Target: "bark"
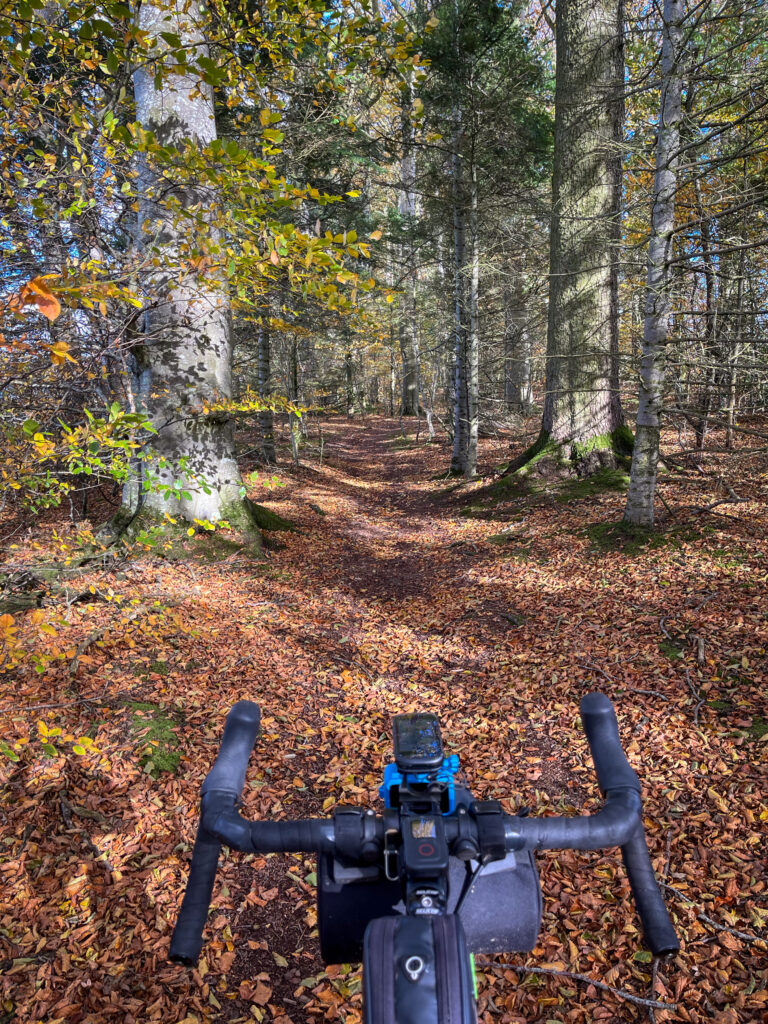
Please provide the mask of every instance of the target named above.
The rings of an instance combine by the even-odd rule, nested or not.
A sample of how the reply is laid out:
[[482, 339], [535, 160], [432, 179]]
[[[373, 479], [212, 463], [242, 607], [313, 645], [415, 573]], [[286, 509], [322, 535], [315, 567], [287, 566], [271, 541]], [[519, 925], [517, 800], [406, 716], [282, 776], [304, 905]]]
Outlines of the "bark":
[[[272, 394], [271, 354], [270, 335], [269, 306], [267, 308], [258, 329], [258, 382], [259, 398], [268, 399]], [[258, 418], [261, 436], [263, 461], [268, 464], [276, 464], [276, 457], [274, 431], [274, 414], [272, 409], [260, 411]]]
[[[139, 173], [138, 243], [147, 268], [141, 281], [146, 297], [142, 340], [134, 351], [133, 398], [138, 409], [145, 409], [157, 432], [152, 441], [153, 455], [142, 464], [143, 480], [137, 478], [125, 487], [124, 502], [133, 513], [141, 505], [150, 511], [212, 522], [235, 518], [247, 508], [240, 496], [242, 482], [235, 458], [232, 419], [225, 413], [208, 413], [207, 408], [231, 397], [231, 350], [229, 301], [226, 286], [214, 269], [194, 268], [194, 253], [215, 250], [217, 198], [210, 186], [185, 178], [182, 171], [158, 166], [152, 153], [140, 160]], [[181, 167], [186, 146], [204, 147], [216, 138], [213, 90], [193, 73], [180, 74], [162, 69], [161, 81], [156, 78], [157, 66], [145, 61], [133, 72], [137, 119], [164, 147], [179, 147]], [[139, 27], [162, 55], [167, 46], [160, 33], [176, 33], [191, 56], [207, 56], [207, 48], [199, 26], [199, 6], [192, 0], [181, 9], [158, 2], [144, 2], [139, 10]], [[149, 491], [141, 486], [149, 479]]]
[[623, 113], [623, 6], [621, 0], [559, 0], [557, 14], [557, 50], [553, 192], [550, 245], [550, 286], [546, 370], [546, 393], [539, 447], [551, 443], [563, 447], [578, 466], [585, 453], [612, 448], [612, 437], [623, 425], [618, 388], [618, 352], [617, 251], [620, 227], [621, 153]]
[[416, 255], [412, 236], [417, 212], [415, 186], [416, 172], [415, 129], [410, 117], [411, 91], [409, 87], [404, 93], [402, 116], [402, 152], [400, 166], [400, 191], [398, 205], [400, 214], [408, 239], [401, 249], [401, 262], [406, 280], [407, 299], [404, 305], [404, 316], [399, 329], [399, 338], [403, 370], [400, 414], [404, 416], [418, 416], [418, 409], [420, 385], [419, 378], [419, 354], [418, 321], [416, 299], [417, 278]]
[[517, 273], [505, 299], [504, 374], [504, 405], [507, 412], [525, 416], [529, 414], [531, 401], [531, 350], [530, 339], [527, 332], [527, 315], [522, 278]]
[[627, 523], [646, 528], [653, 526], [663, 396], [672, 281], [670, 262], [672, 252], [681, 112], [682, 79], [680, 64], [681, 57], [682, 23], [685, 13], [685, 0], [664, 0], [661, 98], [647, 275], [647, 282], [637, 425], [628, 496], [624, 518]]
[[464, 190], [464, 164], [462, 152], [463, 116], [461, 104], [456, 102], [453, 113], [454, 127], [452, 142], [451, 174], [453, 230], [454, 326], [454, 430], [451, 465], [451, 472], [468, 475], [468, 444], [470, 411], [468, 407], [468, 345], [469, 323], [465, 275], [466, 253], [466, 214]]

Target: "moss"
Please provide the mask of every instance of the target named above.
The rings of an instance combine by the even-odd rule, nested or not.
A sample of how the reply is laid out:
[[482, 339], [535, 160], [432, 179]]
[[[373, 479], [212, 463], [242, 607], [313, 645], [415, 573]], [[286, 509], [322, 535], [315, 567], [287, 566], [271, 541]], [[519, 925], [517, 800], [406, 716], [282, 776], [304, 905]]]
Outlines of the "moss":
[[590, 476], [567, 481], [556, 499], [561, 502], [567, 502], [584, 498], [589, 498], [602, 491], [626, 491], [629, 484], [629, 477], [622, 469], [603, 468]]
[[634, 436], [631, 430], [626, 424], [622, 424], [611, 433], [612, 445], [614, 451], [619, 455], [631, 458], [634, 448]]
[[670, 641], [664, 640], [657, 646], [660, 652], [672, 660], [679, 660], [683, 658], [683, 652]]
[[261, 505], [248, 501], [249, 509], [252, 521], [259, 529], [267, 531], [295, 531], [297, 527], [293, 523]]
[[613, 450], [614, 447], [611, 432], [589, 438], [583, 442], [573, 442], [571, 446], [571, 460], [576, 461], [580, 460], [593, 451], [608, 450]]
[[147, 774], [156, 777], [162, 772], [175, 772], [179, 765], [181, 758], [180, 743], [175, 730], [178, 726], [179, 722], [162, 707], [148, 702], [132, 702], [127, 705], [131, 711], [131, 733], [137, 741], [137, 749], [139, 753], [139, 764]]
[[760, 716], [755, 716], [748, 730], [749, 734], [752, 739], [759, 740], [768, 734], [768, 720]]
[[734, 709], [734, 706], [732, 702], [728, 700], [716, 699], [707, 701], [707, 706], [723, 714], [731, 713]]
[[515, 474], [518, 478], [527, 476], [531, 469], [545, 458], [550, 457], [561, 463], [565, 462], [562, 444], [553, 440], [549, 434], [542, 431], [536, 441], [516, 459], [510, 464], [506, 475]]
[[673, 539], [665, 535], [659, 534], [647, 529], [622, 522], [606, 522], [594, 524], [586, 528], [585, 532], [595, 549], [602, 551], [619, 551], [625, 554], [632, 555], [638, 554], [648, 549], [653, 549], [676, 543]]

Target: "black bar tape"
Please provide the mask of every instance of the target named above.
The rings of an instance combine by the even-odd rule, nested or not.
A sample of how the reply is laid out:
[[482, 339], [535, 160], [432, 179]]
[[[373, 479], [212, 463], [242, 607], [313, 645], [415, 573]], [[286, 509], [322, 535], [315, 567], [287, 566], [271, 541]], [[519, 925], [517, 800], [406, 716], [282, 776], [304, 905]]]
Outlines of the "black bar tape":
[[638, 794], [631, 790], [623, 789], [610, 794], [603, 808], [594, 815], [577, 817], [522, 818], [511, 816], [505, 816], [506, 849], [564, 849], [593, 850], [622, 845], [635, 833], [641, 823], [641, 802]]
[[625, 866], [643, 927], [644, 934], [648, 945], [654, 955], [659, 956], [676, 952], [680, 949], [680, 944], [655, 877], [643, 828], [639, 826], [628, 842], [622, 845], [621, 850]]
[[641, 792], [641, 787], [638, 777], [630, 765], [622, 748], [618, 730], [618, 725], [613, 705], [607, 696], [598, 692], [592, 692], [584, 697], [579, 705], [585, 732], [590, 748], [601, 790], [606, 793], [614, 789], [629, 788]]
[[333, 852], [335, 848], [333, 819], [311, 819], [288, 822], [250, 822], [250, 836], [253, 852], [305, 852], [310, 853], [320, 851]]
[[245, 700], [237, 702], [227, 716], [224, 732], [218, 756], [202, 787], [202, 794], [215, 790], [233, 793], [239, 798], [242, 792], [250, 756], [259, 731], [260, 719], [260, 711], [258, 705], [250, 701]]
[[219, 841], [208, 833], [200, 822], [197, 833], [186, 891], [172, 937], [169, 956], [171, 960], [190, 965], [196, 963], [203, 944], [202, 932], [208, 915], [221, 845]]

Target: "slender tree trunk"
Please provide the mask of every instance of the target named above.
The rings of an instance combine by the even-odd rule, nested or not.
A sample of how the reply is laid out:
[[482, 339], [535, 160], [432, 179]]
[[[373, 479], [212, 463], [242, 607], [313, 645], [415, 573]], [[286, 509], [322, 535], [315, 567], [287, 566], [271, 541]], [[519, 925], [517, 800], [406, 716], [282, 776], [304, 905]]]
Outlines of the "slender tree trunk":
[[[289, 397], [292, 403], [298, 403], [299, 395], [298, 341], [293, 338], [291, 343], [289, 373]], [[301, 417], [292, 410], [289, 414], [289, 425], [293, 463], [299, 465], [299, 451], [301, 439]]]
[[589, 472], [613, 461], [610, 455], [623, 422], [618, 390], [617, 345], [617, 246], [619, 223], [624, 74], [623, 49], [623, 5], [621, 0], [558, 0], [555, 41], [557, 49], [553, 199], [550, 242], [550, 287], [546, 371], [546, 392], [541, 434], [536, 446], [539, 451], [549, 444], [560, 446], [580, 472]]
[[451, 472], [467, 475], [470, 414], [467, 402], [468, 389], [467, 384], [469, 371], [468, 360], [468, 318], [465, 275], [466, 259], [466, 215], [464, 189], [464, 163], [462, 154], [463, 116], [461, 104], [456, 102], [453, 113], [454, 125], [452, 145], [451, 176], [452, 180], [454, 284], [454, 430], [451, 465]]
[[660, 420], [663, 398], [672, 276], [669, 262], [672, 251], [681, 111], [682, 78], [680, 65], [681, 55], [682, 24], [685, 13], [685, 0], [664, 0], [661, 98], [647, 275], [647, 284], [637, 425], [629, 489], [624, 519], [630, 524], [650, 528], [653, 524], [660, 436]]
[[[268, 399], [272, 394], [271, 353], [270, 336], [269, 302], [258, 328], [258, 382], [259, 398]], [[271, 408], [260, 412], [258, 416], [262, 445], [262, 454], [264, 462], [268, 464], [276, 464], [276, 458], [274, 432], [274, 414]]]
[[527, 315], [522, 277], [516, 273], [514, 280], [505, 297], [504, 372], [504, 407], [507, 412], [527, 416], [531, 400], [531, 360], [530, 339], [527, 332]]
[[416, 171], [415, 130], [410, 114], [412, 92], [409, 86], [403, 95], [402, 116], [402, 152], [400, 166], [400, 177], [399, 212], [408, 239], [400, 248], [407, 297], [399, 330], [399, 338], [403, 369], [402, 386], [401, 415], [414, 416], [418, 414], [419, 392], [419, 350], [417, 304], [417, 268], [413, 234], [417, 210], [415, 189]]
[[[154, 456], [143, 464], [144, 481], [151, 481], [146, 493], [137, 479], [125, 486], [124, 502], [133, 513], [141, 503], [148, 510], [213, 522], [228, 518], [234, 525], [246, 525], [247, 507], [240, 497], [242, 482], [235, 458], [232, 418], [225, 412], [210, 412], [211, 407], [231, 397], [231, 350], [229, 302], [225, 280], [213, 269], [194, 269], [197, 253], [206, 251], [217, 234], [218, 198], [208, 185], [173, 176], [173, 170], [158, 167], [154, 155], [143, 156], [139, 165], [138, 243], [150, 268], [141, 278], [146, 297], [143, 338], [135, 353], [134, 393], [137, 404], [147, 412], [157, 432], [153, 439]], [[216, 138], [213, 89], [191, 72], [183, 74], [146, 63], [135, 70], [134, 81], [137, 120], [165, 147], [206, 146]], [[184, 9], [151, 0], [140, 5], [139, 27], [163, 54], [168, 48], [162, 33], [175, 33], [192, 56], [208, 54], [199, 26], [200, 12], [196, 0], [189, 0]], [[186, 212], [197, 206], [200, 212], [190, 217]]]

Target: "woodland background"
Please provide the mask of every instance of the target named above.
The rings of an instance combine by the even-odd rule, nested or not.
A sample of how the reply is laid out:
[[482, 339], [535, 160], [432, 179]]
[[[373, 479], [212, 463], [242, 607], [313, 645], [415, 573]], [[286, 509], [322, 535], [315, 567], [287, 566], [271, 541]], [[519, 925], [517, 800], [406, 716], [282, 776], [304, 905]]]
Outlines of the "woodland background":
[[338, 803], [371, 803], [389, 753], [389, 717], [402, 710], [434, 708], [478, 796], [557, 813], [594, 809], [598, 793], [576, 715], [580, 695], [600, 687], [616, 702], [624, 744], [643, 781], [652, 857], [684, 946], [672, 962], [654, 962], [643, 947], [621, 867], [613, 853], [542, 857], [545, 924], [535, 952], [482, 963], [478, 1011], [485, 1022], [632, 1020], [752, 1023], [768, 1012], [766, 858], [766, 537], [768, 353], [765, 2], [733, 0], [522, 3], [265, 0], [88, 4], [25, 0], [0, 11], [0, 122], [1, 654], [0, 1021], [360, 1021], [359, 972], [321, 966], [315, 937], [313, 860], [227, 857], [219, 876], [203, 959], [192, 973], [166, 963], [169, 935], [183, 890], [200, 784], [212, 761], [226, 710], [242, 696], [260, 701], [265, 718], [244, 808], [251, 817], [320, 816]]

